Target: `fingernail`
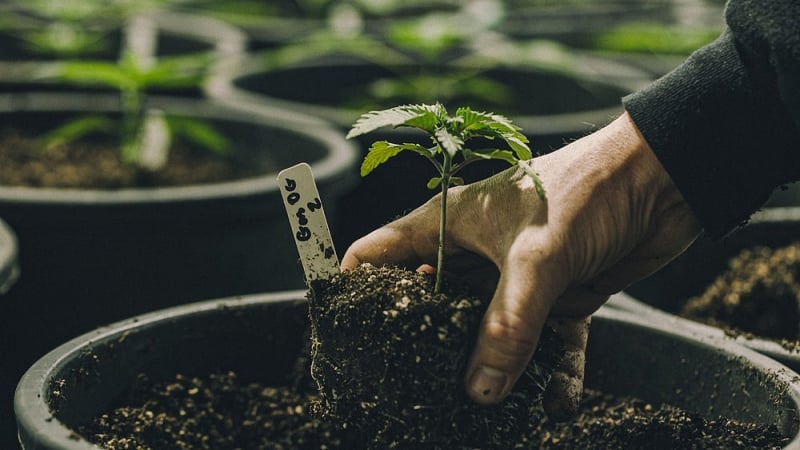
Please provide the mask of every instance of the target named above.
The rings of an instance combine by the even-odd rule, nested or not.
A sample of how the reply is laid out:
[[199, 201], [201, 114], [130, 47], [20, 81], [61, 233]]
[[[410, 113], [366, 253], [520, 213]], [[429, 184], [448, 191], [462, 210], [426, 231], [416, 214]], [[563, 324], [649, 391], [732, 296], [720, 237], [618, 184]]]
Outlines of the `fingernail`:
[[478, 366], [475, 370], [470, 378], [469, 384], [469, 388], [473, 394], [473, 398], [482, 400], [488, 403], [492, 403], [500, 399], [507, 380], [506, 374], [497, 369], [485, 366]]

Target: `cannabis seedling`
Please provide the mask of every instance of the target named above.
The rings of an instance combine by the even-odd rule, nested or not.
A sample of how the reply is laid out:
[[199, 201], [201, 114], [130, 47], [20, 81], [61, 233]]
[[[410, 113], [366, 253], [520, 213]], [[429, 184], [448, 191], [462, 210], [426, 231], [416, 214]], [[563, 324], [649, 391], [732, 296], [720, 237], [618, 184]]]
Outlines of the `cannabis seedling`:
[[[411, 151], [423, 156], [433, 164], [439, 175], [431, 178], [427, 185], [429, 189], [441, 188], [441, 204], [435, 292], [440, 292], [445, 250], [447, 195], [449, 187], [464, 184], [464, 179], [456, 176], [466, 165], [483, 160], [501, 160], [513, 165], [519, 165], [533, 180], [537, 194], [541, 199], [545, 199], [545, 190], [538, 176], [528, 161], [533, 157], [527, 139], [519, 127], [513, 124], [510, 119], [498, 114], [474, 111], [467, 107], [458, 108], [453, 116], [449, 116], [447, 110], [439, 103], [431, 105], [427, 104], [404, 105], [388, 109], [365, 113], [357, 120], [347, 135], [348, 139], [368, 133], [383, 127], [413, 127], [428, 133], [433, 145], [428, 147], [414, 143], [393, 143], [386, 141], [377, 141], [372, 144], [360, 168], [361, 177], [365, 176], [389, 159], [404, 151]], [[509, 149], [491, 148], [472, 149], [464, 146], [471, 138], [481, 138], [491, 140], [500, 139], [508, 145]]]

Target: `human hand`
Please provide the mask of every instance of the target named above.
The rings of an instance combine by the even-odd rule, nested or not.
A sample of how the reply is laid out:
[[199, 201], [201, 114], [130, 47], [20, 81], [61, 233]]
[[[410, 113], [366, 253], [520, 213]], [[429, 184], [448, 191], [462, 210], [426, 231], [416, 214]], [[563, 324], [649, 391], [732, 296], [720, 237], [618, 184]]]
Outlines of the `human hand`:
[[[575, 413], [583, 387], [583, 368], [589, 316], [614, 293], [657, 270], [687, 248], [699, 233], [701, 228], [678, 191], [626, 113], [606, 127], [555, 152], [535, 159], [534, 164], [547, 191], [547, 201], [539, 200], [532, 181], [523, 170], [515, 167], [485, 180], [449, 190], [446, 245], [447, 261], [445, 269], [470, 281], [492, 298], [482, 323], [477, 342], [466, 372], [467, 393], [478, 403], [495, 404], [507, 395], [533, 355], [546, 320], [561, 334], [566, 346], [566, 363], [557, 369], [545, 395], [547, 413], [559, 419]], [[347, 270], [365, 262], [416, 267], [436, 261], [440, 194], [418, 209], [356, 241], [343, 256], [342, 269]]]

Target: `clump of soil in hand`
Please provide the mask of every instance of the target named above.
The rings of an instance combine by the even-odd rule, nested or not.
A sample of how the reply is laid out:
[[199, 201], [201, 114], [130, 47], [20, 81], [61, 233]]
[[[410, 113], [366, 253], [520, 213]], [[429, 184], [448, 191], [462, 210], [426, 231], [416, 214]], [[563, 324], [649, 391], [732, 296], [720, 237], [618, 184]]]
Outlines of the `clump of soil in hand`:
[[10, 130], [3, 130], [0, 134], [0, 185], [15, 186], [60, 188], [113, 189], [132, 187], [174, 186], [231, 180], [254, 175], [254, 170], [239, 165], [229, 159], [205, 150], [198, 149], [178, 142], [170, 149], [169, 159], [163, 168], [152, 172], [137, 171], [135, 167], [123, 163], [119, 154], [119, 143], [111, 139], [90, 139], [71, 142], [46, 150], [38, 139]]
[[680, 312], [682, 316], [707, 323], [722, 328], [730, 328], [768, 338], [796, 341], [800, 338], [800, 242], [781, 248], [756, 247], [744, 250], [729, 261], [729, 267], [699, 296], [688, 300]]
[[320, 399], [315, 411], [323, 422], [337, 424], [349, 432], [362, 436], [368, 448], [509, 448], [519, 441], [528, 424], [540, 422], [544, 416], [541, 402], [546, 385], [563, 352], [561, 341], [552, 329], [544, 333], [534, 359], [511, 394], [498, 406], [480, 406], [468, 398], [463, 386], [464, 369], [477, 336], [478, 327], [488, 302], [469, 295], [463, 286], [446, 283], [440, 294], [434, 294], [434, 279], [432, 275], [394, 268], [379, 268], [366, 264], [356, 269], [313, 284], [310, 305], [312, 329], [312, 374], [319, 387]]

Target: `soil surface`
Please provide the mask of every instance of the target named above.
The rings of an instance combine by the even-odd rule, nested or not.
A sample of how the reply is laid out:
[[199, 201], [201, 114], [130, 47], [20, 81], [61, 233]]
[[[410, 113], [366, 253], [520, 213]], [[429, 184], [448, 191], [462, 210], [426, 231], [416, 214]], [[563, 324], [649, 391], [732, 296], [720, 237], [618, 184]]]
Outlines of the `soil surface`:
[[732, 334], [750, 334], [769, 339], [782, 340], [785, 346], [800, 349], [800, 274], [800, 241], [782, 248], [756, 247], [746, 249], [730, 260], [727, 270], [715, 279], [701, 295], [688, 300], [680, 312], [682, 316], [725, 329]]
[[[120, 405], [100, 415], [77, 430], [80, 435], [104, 448], [112, 450], [156, 450], [160, 449], [201, 450], [209, 449], [220, 450], [249, 449], [279, 450], [366, 449], [362, 435], [340, 429], [320, 420], [310, 411], [318, 399], [315, 389], [307, 383], [290, 386], [267, 386], [255, 383], [242, 383], [233, 372], [193, 378], [176, 375], [174, 379], [155, 383], [143, 376]], [[654, 405], [634, 398], [614, 396], [593, 390], [586, 390], [576, 419], [558, 424], [547, 420], [528, 423], [518, 442], [503, 448], [526, 449], [643, 449], [780, 449], [788, 443], [789, 438], [781, 435], [774, 426], [750, 424], [724, 419], [710, 420], [668, 405]], [[429, 446], [430, 449], [502, 448], [494, 446], [474, 447], [451, 447]]]
[[0, 134], [0, 185], [33, 187], [115, 189], [131, 187], [148, 187], [186, 185], [230, 180], [255, 175], [253, 171], [236, 164], [231, 160], [205, 150], [199, 149], [177, 142], [170, 151], [169, 159], [165, 167], [155, 172], [143, 172], [123, 163], [119, 157], [118, 143], [111, 139], [90, 139], [75, 141], [46, 151], [37, 139], [10, 129], [1, 129]]

